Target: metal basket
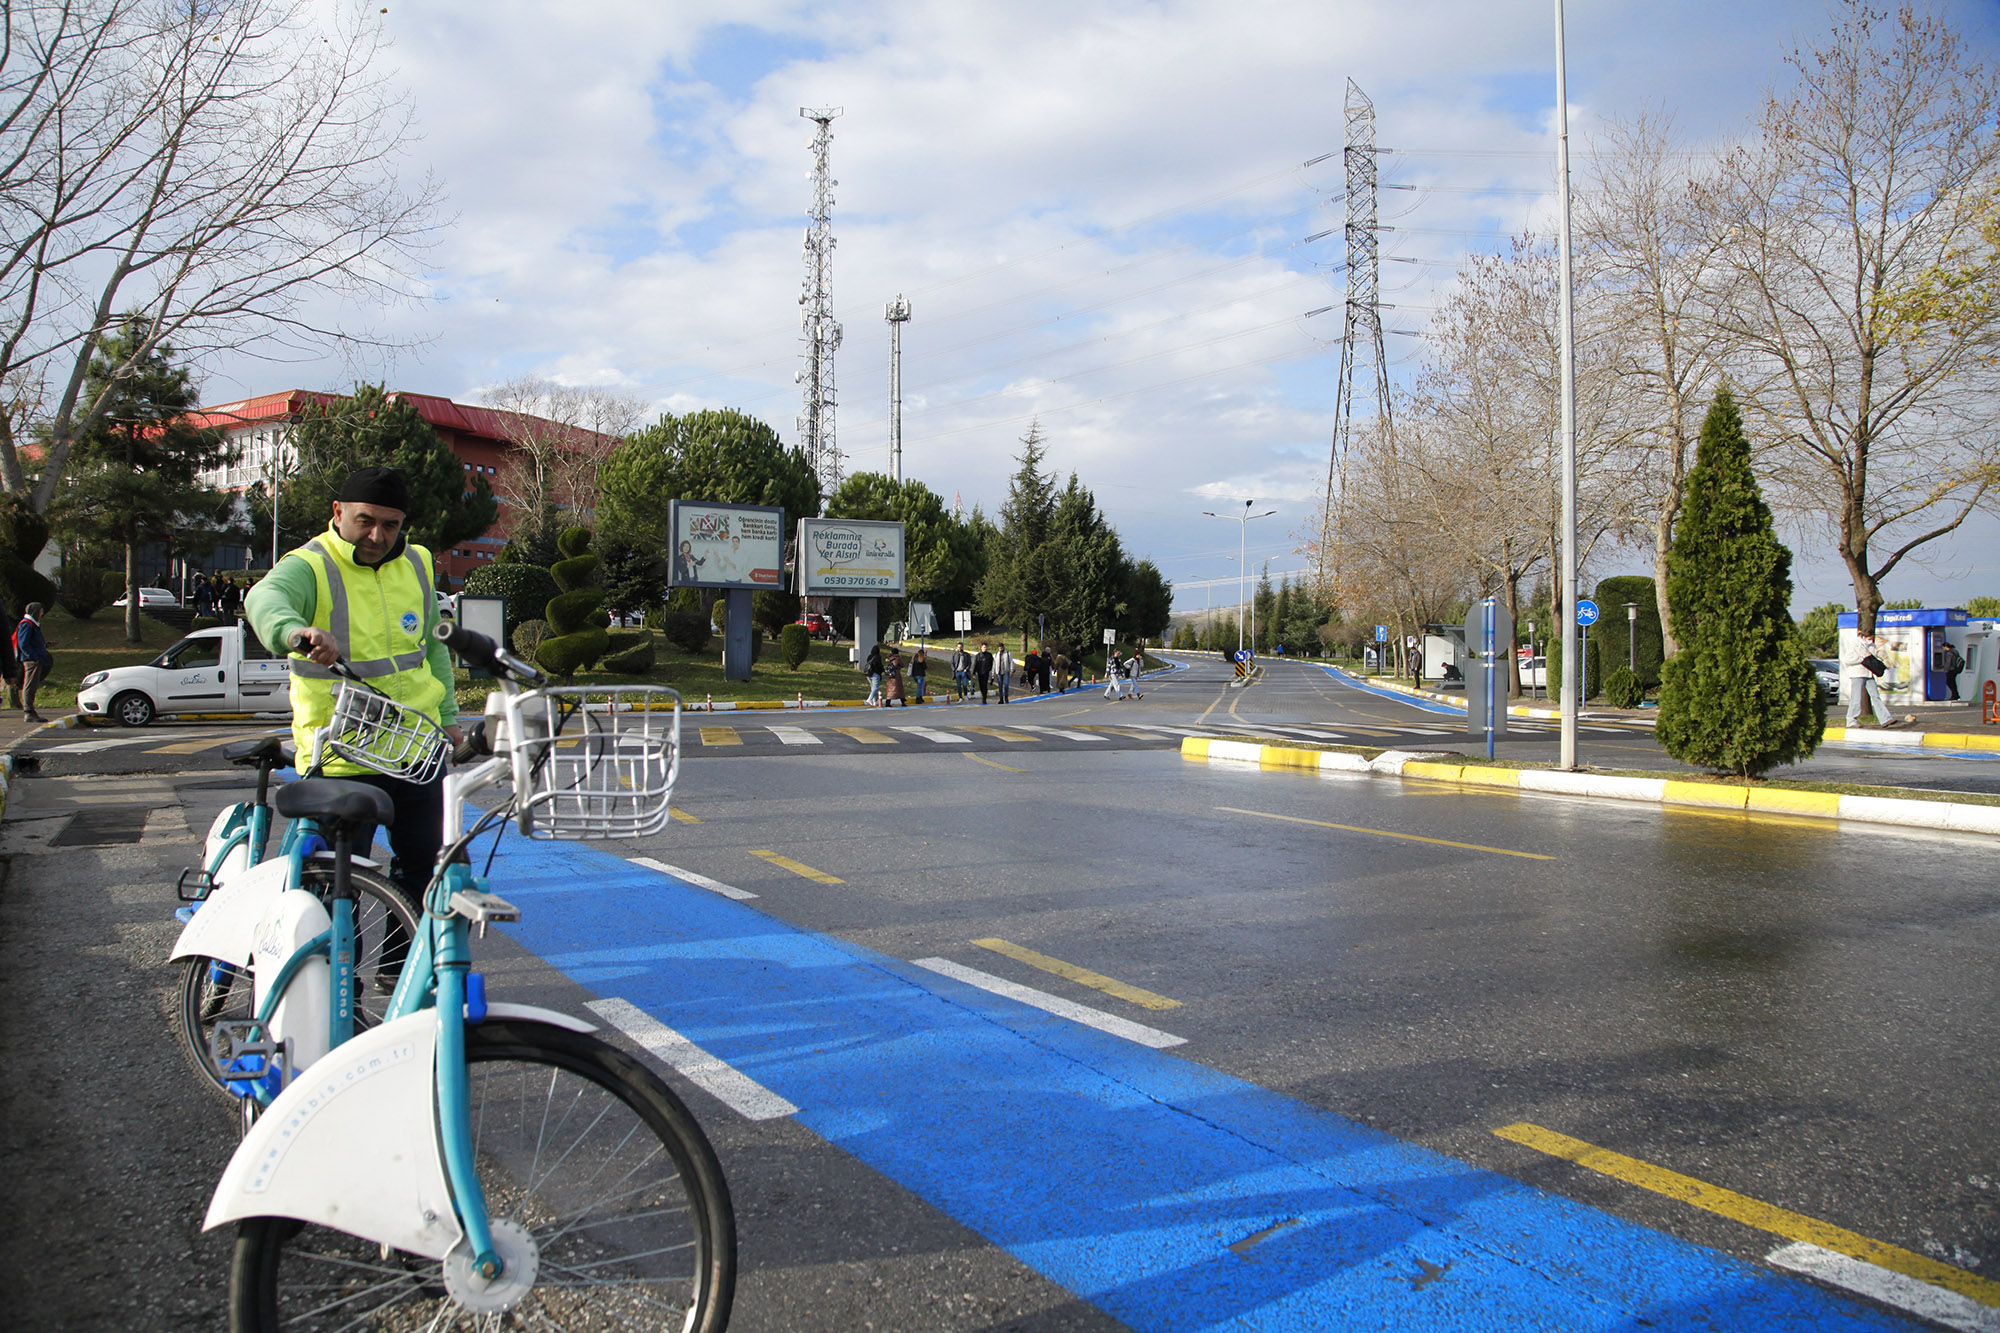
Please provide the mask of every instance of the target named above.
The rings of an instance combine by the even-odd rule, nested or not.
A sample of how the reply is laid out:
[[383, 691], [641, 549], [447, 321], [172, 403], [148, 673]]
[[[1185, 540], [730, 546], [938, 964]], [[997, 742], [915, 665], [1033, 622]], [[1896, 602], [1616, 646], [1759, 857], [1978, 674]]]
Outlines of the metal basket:
[[422, 785], [437, 779], [451, 750], [450, 742], [437, 725], [421, 713], [359, 683], [343, 680], [338, 687], [333, 713], [324, 733], [324, 748], [340, 758], [379, 773]]
[[676, 690], [654, 686], [556, 687], [505, 698], [505, 740], [513, 766], [517, 823], [523, 833], [547, 839], [599, 839], [646, 836], [665, 828], [680, 756], [679, 735], [682, 701]]

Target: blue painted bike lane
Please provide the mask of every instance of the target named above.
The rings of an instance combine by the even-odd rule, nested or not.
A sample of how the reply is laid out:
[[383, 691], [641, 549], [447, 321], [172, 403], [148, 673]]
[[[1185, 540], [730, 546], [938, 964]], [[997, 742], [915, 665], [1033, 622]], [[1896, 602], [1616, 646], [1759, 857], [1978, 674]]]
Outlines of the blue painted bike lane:
[[492, 883], [524, 911], [508, 934], [589, 991], [627, 1000], [800, 1108], [797, 1118], [812, 1131], [1141, 1333], [1214, 1329], [1860, 1330], [1917, 1328], [1814, 1287], [1450, 1159], [1185, 1059], [1137, 1046], [834, 938], [797, 929], [758, 911], [582, 844], [509, 840], [500, 849]]

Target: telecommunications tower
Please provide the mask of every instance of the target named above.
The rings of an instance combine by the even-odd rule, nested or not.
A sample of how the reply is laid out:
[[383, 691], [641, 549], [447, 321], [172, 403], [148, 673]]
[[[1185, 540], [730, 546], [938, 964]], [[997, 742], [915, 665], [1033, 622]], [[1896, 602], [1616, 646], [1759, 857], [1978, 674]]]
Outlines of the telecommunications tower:
[[902, 480], [901, 410], [901, 326], [910, 320], [912, 313], [909, 301], [900, 292], [895, 299], [885, 307], [885, 317], [890, 326], [891, 340], [890, 365], [890, 433], [891, 477], [900, 484]]
[[1347, 215], [1345, 235], [1347, 293], [1327, 490], [1327, 506], [1319, 552], [1319, 574], [1323, 585], [1327, 577], [1332, 515], [1353, 430], [1354, 386], [1359, 363], [1364, 359], [1372, 363], [1376, 404], [1375, 415], [1380, 429], [1390, 430], [1392, 419], [1383, 331], [1380, 317], [1377, 191], [1377, 155], [1374, 108], [1370, 100], [1350, 77], [1345, 94], [1345, 194]]
[[803, 387], [803, 407], [798, 422], [802, 446], [818, 480], [822, 500], [831, 495], [841, 481], [841, 456], [836, 444], [834, 355], [842, 339], [842, 328], [832, 315], [831, 262], [836, 240], [831, 230], [832, 188], [839, 183], [830, 177], [831, 122], [843, 113], [841, 108], [800, 109], [801, 116], [814, 122], [817, 128], [811, 144], [815, 158], [813, 203], [804, 243], [805, 273], [800, 300], [805, 344], [805, 365], [796, 378]]

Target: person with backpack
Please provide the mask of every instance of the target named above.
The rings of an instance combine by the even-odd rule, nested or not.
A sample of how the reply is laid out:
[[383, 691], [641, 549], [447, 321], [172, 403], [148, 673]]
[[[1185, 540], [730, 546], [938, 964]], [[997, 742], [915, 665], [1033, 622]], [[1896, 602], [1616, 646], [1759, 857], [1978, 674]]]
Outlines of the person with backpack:
[[31, 602], [25, 608], [23, 618], [15, 627], [13, 635], [14, 653], [22, 668], [22, 702], [24, 719], [38, 724], [46, 721], [36, 710], [37, 692], [54, 664], [39, 620], [47, 611], [41, 602]]
[[1961, 701], [1958, 686], [1958, 677], [1966, 665], [1966, 660], [1955, 645], [1945, 640], [1934, 657], [1934, 669], [1944, 675], [1950, 699], [1954, 701]]
[[879, 706], [882, 701], [882, 685], [885, 668], [881, 645], [878, 643], [871, 648], [864, 664], [864, 671], [869, 681], [870, 691], [864, 706]]

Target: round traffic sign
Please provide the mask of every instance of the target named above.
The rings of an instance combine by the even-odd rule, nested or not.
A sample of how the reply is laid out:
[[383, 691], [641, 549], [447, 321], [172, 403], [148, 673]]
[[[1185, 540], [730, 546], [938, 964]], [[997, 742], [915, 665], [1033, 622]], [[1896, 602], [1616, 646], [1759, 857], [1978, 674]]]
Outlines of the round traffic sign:
[[1252, 655], [1249, 649], [1245, 648], [1237, 650], [1233, 656], [1235, 661], [1248, 663], [1251, 659]]
[[1588, 626], [1593, 624], [1599, 619], [1600, 611], [1596, 603], [1588, 599], [1582, 599], [1578, 602], [1576, 615], [1577, 623], [1582, 626]]

